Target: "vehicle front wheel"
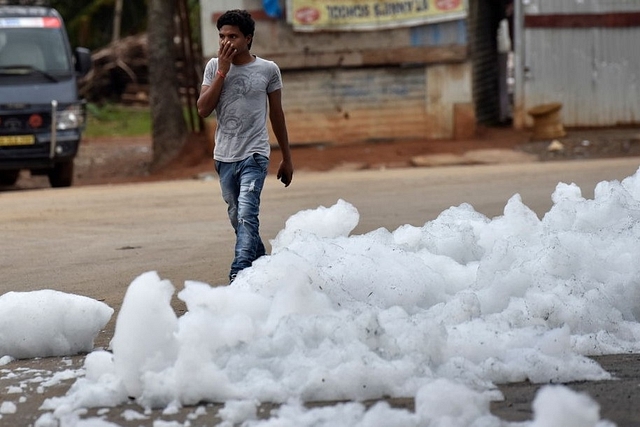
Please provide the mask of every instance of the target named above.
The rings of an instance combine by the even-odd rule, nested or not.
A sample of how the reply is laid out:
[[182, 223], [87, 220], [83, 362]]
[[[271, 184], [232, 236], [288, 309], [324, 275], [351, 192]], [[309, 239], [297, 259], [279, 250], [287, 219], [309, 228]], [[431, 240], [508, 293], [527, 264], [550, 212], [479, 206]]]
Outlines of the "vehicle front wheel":
[[0, 171], [0, 185], [6, 186], [10, 186], [15, 184], [17, 181], [19, 177], [20, 170], [9, 170], [7, 171]]
[[73, 177], [74, 165], [73, 160], [69, 161], [56, 163], [54, 167], [48, 174], [49, 182], [52, 187], [67, 187], [71, 186], [73, 181]]

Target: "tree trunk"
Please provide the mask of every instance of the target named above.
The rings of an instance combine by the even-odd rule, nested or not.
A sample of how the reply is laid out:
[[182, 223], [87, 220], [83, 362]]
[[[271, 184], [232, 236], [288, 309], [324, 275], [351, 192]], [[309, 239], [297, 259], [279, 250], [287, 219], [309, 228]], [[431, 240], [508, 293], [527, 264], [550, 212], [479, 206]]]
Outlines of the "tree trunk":
[[121, 23], [123, 0], [116, 0], [114, 10], [113, 32], [112, 37], [112, 43], [117, 41], [120, 39]]
[[180, 153], [187, 139], [187, 130], [179, 94], [179, 85], [176, 67], [174, 38], [176, 33], [174, 20], [176, 1], [158, 0], [149, 0], [148, 42], [150, 94], [149, 98], [152, 121], [152, 134], [153, 156], [151, 169], [156, 170], [166, 165]]

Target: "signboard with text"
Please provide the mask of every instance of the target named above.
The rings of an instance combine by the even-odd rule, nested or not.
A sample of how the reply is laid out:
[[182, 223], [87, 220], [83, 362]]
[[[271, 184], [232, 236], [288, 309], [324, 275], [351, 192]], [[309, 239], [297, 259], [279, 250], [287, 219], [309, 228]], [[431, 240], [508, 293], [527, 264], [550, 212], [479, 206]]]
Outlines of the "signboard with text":
[[296, 31], [339, 31], [372, 30], [422, 25], [428, 23], [466, 18], [467, 8], [465, 0], [357, 0], [287, 0], [287, 19]]

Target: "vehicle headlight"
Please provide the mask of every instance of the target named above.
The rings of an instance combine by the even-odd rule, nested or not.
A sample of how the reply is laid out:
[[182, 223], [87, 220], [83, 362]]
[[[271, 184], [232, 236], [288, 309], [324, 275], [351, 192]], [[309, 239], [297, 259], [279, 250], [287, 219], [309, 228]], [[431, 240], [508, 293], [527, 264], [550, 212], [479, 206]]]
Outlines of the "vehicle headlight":
[[57, 112], [56, 119], [56, 130], [65, 130], [72, 129], [83, 128], [85, 124], [86, 112], [84, 105], [75, 104], [69, 106], [63, 110]]

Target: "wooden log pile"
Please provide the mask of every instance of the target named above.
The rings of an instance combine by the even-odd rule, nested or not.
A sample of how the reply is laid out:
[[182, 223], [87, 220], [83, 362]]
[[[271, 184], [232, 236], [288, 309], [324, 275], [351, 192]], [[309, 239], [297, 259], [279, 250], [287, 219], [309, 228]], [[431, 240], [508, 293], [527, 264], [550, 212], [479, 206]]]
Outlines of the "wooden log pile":
[[148, 46], [146, 34], [127, 37], [122, 39], [94, 52], [92, 56], [93, 66], [91, 70], [82, 80], [80, 84], [80, 94], [90, 102], [102, 102], [106, 101], [130, 104], [146, 105], [148, 101]]

